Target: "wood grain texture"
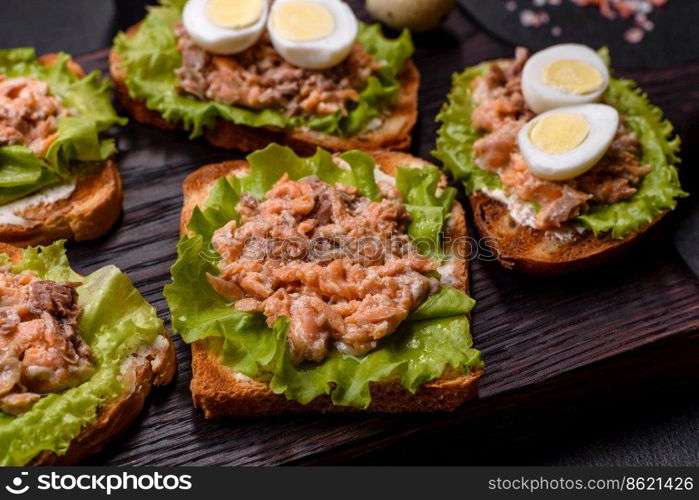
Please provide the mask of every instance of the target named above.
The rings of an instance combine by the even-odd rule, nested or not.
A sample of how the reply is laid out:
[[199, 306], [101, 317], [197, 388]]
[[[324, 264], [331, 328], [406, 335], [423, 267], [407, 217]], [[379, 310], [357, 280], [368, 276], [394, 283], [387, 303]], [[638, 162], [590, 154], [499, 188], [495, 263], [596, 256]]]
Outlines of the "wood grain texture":
[[[472, 293], [478, 302], [473, 314], [474, 343], [484, 354], [488, 368], [481, 385], [481, 400], [447, 415], [411, 416], [342, 415], [338, 416], [303, 415], [250, 420], [207, 421], [192, 407], [188, 385], [191, 376], [189, 348], [177, 339], [179, 370], [174, 386], [154, 391], [140, 421], [90, 463], [142, 465], [210, 465], [298, 463], [331, 461], [333, 456], [350, 458], [364, 451], [393, 443], [405, 436], [467, 425], [474, 414], [500, 412], [539, 395], [546, 387], [550, 398], [593, 391], [588, 376], [600, 362], [645, 346], [646, 362], [622, 372], [630, 382], [656, 368], [652, 344], [667, 338], [696, 350], [697, 344], [692, 332], [699, 330], [699, 284], [668, 241], [677, 215], [673, 215], [624, 257], [585, 274], [555, 279], [537, 279], [506, 272], [495, 262], [473, 261], [471, 282]], [[201, 165], [241, 157], [233, 153], [213, 148], [201, 140], [189, 141], [184, 133], [162, 131], [132, 123], [116, 133], [125, 195], [124, 215], [114, 231], [97, 242], [70, 245], [69, 254], [78, 271], [89, 272], [110, 262], [121, 267], [166, 321], [169, 316], [161, 289], [169, 280], [169, 269], [176, 257], [182, 179]], [[416, 37], [416, 62], [423, 75], [420, 93], [420, 115], [411, 152], [429, 160], [437, 128], [434, 119], [450, 86], [451, 73], [482, 60], [511, 55], [512, 48], [495, 41], [456, 12], [441, 31]], [[690, 146], [696, 138], [699, 113], [699, 63], [680, 69], [622, 74], [640, 80], [654, 102], [663, 107]], [[88, 69], [107, 69], [106, 50], [78, 59]], [[614, 384], [621, 375], [612, 369], [608, 377], [597, 377], [595, 384]], [[686, 189], [696, 191], [696, 175], [684, 176]], [[693, 165], [696, 149], [685, 150], [685, 165]]]

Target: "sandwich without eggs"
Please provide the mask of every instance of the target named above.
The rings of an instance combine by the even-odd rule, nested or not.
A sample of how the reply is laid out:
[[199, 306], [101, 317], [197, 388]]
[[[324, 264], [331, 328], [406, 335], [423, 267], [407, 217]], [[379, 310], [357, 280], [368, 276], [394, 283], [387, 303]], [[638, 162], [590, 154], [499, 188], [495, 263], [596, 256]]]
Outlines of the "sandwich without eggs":
[[334, 156], [320, 148], [312, 157], [298, 157], [290, 149], [274, 144], [239, 161], [207, 166], [191, 174], [185, 182], [178, 260], [172, 268], [173, 282], [164, 289], [176, 331], [193, 349], [192, 399], [207, 417], [265, 415], [287, 412], [365, 410], [387, 412], [451, 410], [475, 395], [483, 364], [479, 352], [472, 348], [468, 315], [474, 301], [468, 296], [466, 224], [463, 209], [454, 199], [455, 191], [437, 168], [408, 154], [385, 152], [370, 155], [353, 151]]
[[52, 242], [60, 238], [82, 240], [96, 239], [110, 229], [121, 212], [123, 195], [121, 181], [114, 157], [116, 148], [113, 140], [100, 137], [101, 133], [113, 125], [125, 123], [115, 113], [110, 100], [111, 85], [95, 71], [86, 76], [79, 65], [66, 54], [46, 54], [38, 59], [32, 48], [0, 49], [0, 241], [22, 246]]
[[123, 431], [138, 415], [152, 386], [170, 383], [175, 371], [175, 355], [171, 340], [156, 312], [135, 289], [128, 277], [113, 266], [107, 266], [84, 277], [70, 269], [62, 241], [49, 246], [20, 249], [0, 242], [0, 465], [10, 466], [33, 465], [70, 465], [100, 451], [105, 443]]

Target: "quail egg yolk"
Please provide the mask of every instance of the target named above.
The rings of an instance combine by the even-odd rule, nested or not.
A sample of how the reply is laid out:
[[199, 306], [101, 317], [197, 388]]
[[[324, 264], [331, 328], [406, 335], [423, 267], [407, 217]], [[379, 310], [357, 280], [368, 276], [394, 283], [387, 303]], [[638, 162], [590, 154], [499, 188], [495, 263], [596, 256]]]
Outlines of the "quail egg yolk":
[[549, 64], [543, 69], [542, 80], [548, 86], [566, 93], [578, 95], [585, 95], [599, 90], [604, 84], [604, 80], [602, 74], [593, 66], [585, 62], [572, 59], [560, 59]]
[[275, 11], [271, 20], [276, 31], [281, 37], [293, 42], [305, 42], [324, 38], [332, 34], [335, 28], [335, 21], [332, 13], [326, 6], [311, 0], [301, 0], [281, 3]]
[[548, 154], [556, 155], [566, 153], [574, 149], [584, 142], [588, 136], [590, 131], [588, 121], [582, 116], [575, 113], [562, 113], [552, 113], [541, 118], [532, 128], [530, 132], [529, 137], [533, 145], [538, 149]]
[[230, 29], [240, 29], [248, 27], [256, 23], [263, 14], [265, 6], [264, 0], [210, 0], [206, 6], [206, 15], [211, 23], [221, 28]]

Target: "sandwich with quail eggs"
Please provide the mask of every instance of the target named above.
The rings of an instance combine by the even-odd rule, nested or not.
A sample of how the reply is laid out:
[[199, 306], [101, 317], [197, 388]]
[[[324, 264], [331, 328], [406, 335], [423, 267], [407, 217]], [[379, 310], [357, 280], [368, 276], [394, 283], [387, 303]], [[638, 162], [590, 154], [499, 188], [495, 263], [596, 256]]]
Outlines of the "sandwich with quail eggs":
[[560, 44], [531, 55], [525, 48], [518, 48], [513, 59], [485, 62], [454, 76], [452, 90], [437, 119], [441, 122], [435, 155], [465, 185], [480, 233], [489, 239], [503, 266], [534, 274], [558, 274], [587, 268], [617, 255], [674, 208], [679, 197], [685, 196], [678, 179], [679, 141], [671, 125], [633, 81], [611, 77], [607, 50], [596, 51], [579, 44]]
[[136, 120], [163, 128], [188, 130], [192, 137], [203, 136], [216, 146], [251, 151], [275, 142], [287, 144], [298, 152], [311, 153], [319, 146], [332, 151], [355, 149], [406, 149], [410, 143], [410, 133], [416, 121], [419, 74], [411, 59], [413, 48], [409, 32], [405, 30], [397, 39], [386, 39], [378, 25], [365, 25], [358, 21], [350, 7], [340, 0], [161, 0], [159, 6], [153, 7], [142, 22], [116, 37], [110, 60], [111, 72], [119, 99]]

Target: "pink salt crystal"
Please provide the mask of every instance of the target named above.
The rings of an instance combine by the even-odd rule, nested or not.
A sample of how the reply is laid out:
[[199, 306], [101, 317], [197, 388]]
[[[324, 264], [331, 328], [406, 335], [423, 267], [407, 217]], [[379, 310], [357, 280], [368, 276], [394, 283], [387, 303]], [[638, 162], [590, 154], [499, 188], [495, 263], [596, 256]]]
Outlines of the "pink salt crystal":
[[634, 27], [627, 30], [624, 34], [624, 39], [629, 43], [638, 43], [643, 40], [645, 33], [640, 27]]

